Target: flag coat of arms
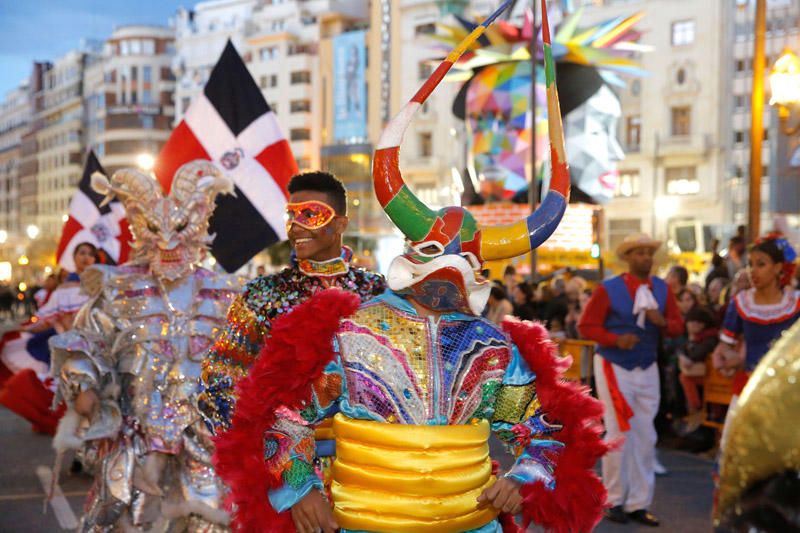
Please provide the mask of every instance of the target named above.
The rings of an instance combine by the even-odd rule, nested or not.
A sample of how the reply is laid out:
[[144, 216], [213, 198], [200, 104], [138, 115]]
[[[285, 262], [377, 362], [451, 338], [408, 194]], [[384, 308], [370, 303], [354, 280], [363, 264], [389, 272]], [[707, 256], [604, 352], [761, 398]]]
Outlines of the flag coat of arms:
[[287, 185], [290, 178], [299, 171], [288, 142], [280, 130], [277, 119], [232, 43], [228, 41], [201, 94], [192, 101], [182, 120], [174, 130], [158, 157], [155, 168], [156, 175], [165, 192], [169, 191], [174, 172], [183, 164], [196, 159], [212, 160], [235, 182], [235, 195], [218, 196], [216, 209], [210, 221], [209, 233], [216, 235], [210, 251], [225, 271], [234, 272], [267, 246], [286, 238], [285, 207], [288, 198]]
[[129, 229], [124, 208], [120, 201], [114, 201], [102, 206], [104, 196], [91, 189], [91, 175], [95, 172], [106, 174], [93, 151], [89, 150], [82, 177], [78, 185], [78, 189], [73, 196], [70, 203], [68, 218], [64, 225], [56, 253], [57, 264], [68, 271], [75, 272], [73, 256], [75, 248], [82, 243], [90, 243], [97, 248], [101, 261], [107, 264], [119, 264], [128, 260], [132, 236]]

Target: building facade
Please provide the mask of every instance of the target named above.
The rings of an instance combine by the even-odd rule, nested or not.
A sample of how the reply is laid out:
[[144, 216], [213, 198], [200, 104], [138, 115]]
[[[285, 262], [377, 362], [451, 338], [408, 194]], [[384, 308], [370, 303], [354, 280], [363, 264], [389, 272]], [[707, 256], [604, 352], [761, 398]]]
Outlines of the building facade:
[[41, 99], [41, 109], [37, 109], [34, 119], [38, 126], [35, 133], [37, 170], [36, 175], [36, 225], [44, 239], [54, 241], [58, 239], [70, 201], [82, 172], [83, 148], [82, 136], [83, 128], [83, 77], [89, 57], [100, 50], [75, 50], [58, 59], [44, 75], [43, 89], [35, 96]]
[[653, 47], [653, 52], [640, 54], [637, 59], [648, 73], [646, 77], [628, 80], [625, 88], [613, 87], [622, 103], [622, 115], [618, 127], [618, 139], [625, 152], [625, 158], [617, 163], [619, 173], [614, 199], [604, 206], [605, 248], [612, 251], [627, 233], [645, 231], [666, 241], [671, 252], [702, 252], [709, 244], [703, 236], [722, 233], [728, 229], [722, 224], [725, 207], [722, 196], [725, 174], [725, 148], [721, 134], [725, 109], [720, 104], [723, 82], [719, 74], [723, 55], [724, 16], [726, 0], [711, 0], [700, 2], [681, 0], [612, 1], [586, 8], [584, 21], [594, 23], [620, 15], [628, 16], [643, 10], [646, 16], [636, 25], [642, 33], [641, 43]]
[[84, 76], [85, 146], [94, 150], [107, 172], [112, 173], [119, 168], [137, 166], [156, 156], [170, 135], [175, 113], [173, 99], [175, 80], [171, 68], [174, 51], [174, 33], [167, 27], [134, 25], [118, 27], [105, 43], [102, 56], [91, 57]]
[[5, 98], [0, 105], [0, 229], [12, 234], [18, 234], [21, 228], [20, 217], [20, 185], [19, 181], [20, 173], [22, 137], [29, 127], [31, 118], [28, 81], [6, 94]]

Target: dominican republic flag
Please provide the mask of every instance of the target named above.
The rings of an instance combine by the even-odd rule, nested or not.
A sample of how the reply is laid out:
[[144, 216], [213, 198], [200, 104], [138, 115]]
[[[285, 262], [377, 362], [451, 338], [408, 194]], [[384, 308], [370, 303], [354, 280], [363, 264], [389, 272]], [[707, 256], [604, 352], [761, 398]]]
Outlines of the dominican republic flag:
[[196, 159], [212, 160], [235, 182], [235, 195], [221, 195], [217, 197], [217, 207], [210, 221], [209, 233], [217, 235], [211, 246], [211, 253], [226, 271], [234, 272], [267, 246], [286, 238], [285, 211], [288, 196], [287, 185], [290, 178], [299, 171], [288, 142], [280, 130], [277, 119], [232, 43], [228, 41], [202, 93], [192, 101], [183, 119], [174, 130], [161, 152], [155, 166], [156, 175], [165, 191], [169, 191], [175, 171], [183, 164]]
[[122, 203], [116, 200], [101, 206], [104, 196], [94, 191], [90, 186], [91, 176], [94, 172], [106, 174], [92, 150], [89, 150], [82, 177], [78, 185], [78, 189], [71, 199], [68, 218], [64, 225], [56, 254], [57, 261], [60, 266], [71, 272], [75, 271], [73, 256], [76, 246], [85, 242], [91, 243], [97, 248], [103, 263], [110, 264], [120, 264], [127, 261], [130, 250], [131, 235]]

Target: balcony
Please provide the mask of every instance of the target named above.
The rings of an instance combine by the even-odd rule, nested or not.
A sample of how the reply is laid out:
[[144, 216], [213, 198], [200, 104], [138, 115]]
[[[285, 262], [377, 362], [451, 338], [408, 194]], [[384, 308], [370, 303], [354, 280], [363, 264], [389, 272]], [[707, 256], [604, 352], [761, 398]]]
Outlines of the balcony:
[[713, 143], [709, 134], [696, 134], [695, 135], [677, 136], [669, 136], [658, 139], [658, 146], [657, 153], [659, 157], [672, 156], [697, 156], [705, 158], [709, 155], [713, 147]]

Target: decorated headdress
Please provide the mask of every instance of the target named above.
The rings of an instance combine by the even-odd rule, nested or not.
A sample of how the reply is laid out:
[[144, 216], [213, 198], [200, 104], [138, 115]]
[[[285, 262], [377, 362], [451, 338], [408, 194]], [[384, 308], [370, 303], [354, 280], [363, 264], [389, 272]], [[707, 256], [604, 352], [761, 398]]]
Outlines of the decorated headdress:
[[771, 232], [757, 239], [754, 244], [756, 246], [768, 243], [773, 244], [783, 255], [782, 261], [783, 265], [780, 281], [781, 286], [786, 286], [790, 284], [795, 273], [796, 267], [797, 253], [781, 232]]
[[[448, 268], [459, 270], [467, 285], [479, 285], [468, 276], [485, 261], [516, 257], [536, 248], [549, 237], [559, 224], [567, 205], [570, 186], [553, 61], [548, 22], [543, 0], [543, 33], [552, 171], [549, 191], [539, 208], [528, 217], [514, 224], [499, 226], [479, 226], [474, 217], [463, 207], [447, 207], [434, 211], [417, 198], [404, 181], [399, 166], [399, 151], [403, 136], [413, 116], [461, 55], [484, 33], [487, 28], [511, 3], [506, 0], [494, 13], [480, 24], [452, 50], [413, 97], [387, 125], [379, 141], [374, 157], [373, 178], [376, 195], [385, 212], [410, 242], [415, 253], [401, 256], [390, 266], [388, 284], [394, 290], [405, 290], [436, 271]], [[476, 291], [468, 290], [461, 292], [468, 296], [470, 310], [479, 314], [488, 295], [488, 285]]]
[[106, 196], [104, 204], [117, 196], [123, 203], [134, 239], [132, 245], [136, 260], [148, 262], [152, 271], [158, 275], [173, 280], [183, 275], [201, 260], [203, 252], [215, 237], [208, 234], [209, 219], [215, 207], [216, 195], [233, 193], [233, 182], [212, 163], [204, 160], [197, 160], [184, 164], [176, 172], [169, 195], [164, 195], [159, 183], [150, 176], [135, 169], [128, 168], [119, 170], [109, 179], [96, 172], [92, 177], [92, 189]]

